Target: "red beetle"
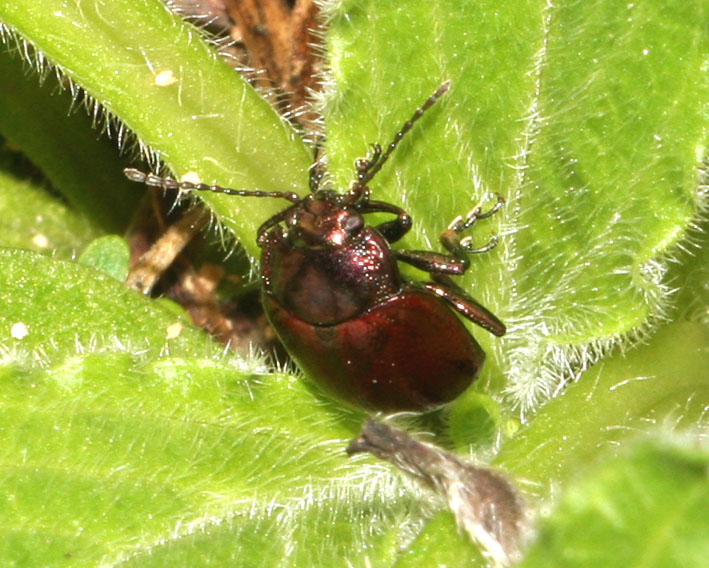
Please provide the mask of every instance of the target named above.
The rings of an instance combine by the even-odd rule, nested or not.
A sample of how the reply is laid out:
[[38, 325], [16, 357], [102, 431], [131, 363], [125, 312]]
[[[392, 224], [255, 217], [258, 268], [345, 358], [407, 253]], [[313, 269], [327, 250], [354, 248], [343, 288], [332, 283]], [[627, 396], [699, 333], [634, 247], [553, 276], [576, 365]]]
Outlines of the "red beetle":
[[[124, 170], [129, 179], [165, 189], [205, 190], [242, 196], [287, 198], [293, 204], [262, 223], [256, 238], [262, 250], [261, 267], [263, 305], [270, 321], [291, 356], [320, 387], [347, 402], [379, 410], [418, 410], [434, 407], [453, 400], [473, 382], [486, 356], [455, 312], [501, 337], [506, 331], [504, 323], [455, 285], [449, 276], [463, 274], [470, 265], [468, 254], [488, 251], [496, 245], [495, 237], [486, 247], [475, 249], [458, 236], [480, 219], [493, 215], [504, 202], [500, 195], [494, 208], [484, 213], [477, 207], [464, 219], [458, 217], [440, 237], [448, 255], [429, 251], [393, 250], [390, 245], [402, 238], [412, 225], [407, 213], [392, 204], [371, 200], [368, 184], [381, 168], [407, 131], [450, 87], [447, 81], [407, 121], [384, 152], [375, 144], [371, 158], [356, 161], [356, 180], [346, 195], [319, 188], [323, 173], [315, 166], [311, 169], [310, 194], [302, 198], [295, 193], [236, 190], [163, 178], [131, 169]], [[409, 282], [401, 278], [397, 262], [405, 262], [431, 274], [431, 282]], [[391, 213], [396, 218], [376, 226], [367, 226], [362, 215], [370, 213]]]

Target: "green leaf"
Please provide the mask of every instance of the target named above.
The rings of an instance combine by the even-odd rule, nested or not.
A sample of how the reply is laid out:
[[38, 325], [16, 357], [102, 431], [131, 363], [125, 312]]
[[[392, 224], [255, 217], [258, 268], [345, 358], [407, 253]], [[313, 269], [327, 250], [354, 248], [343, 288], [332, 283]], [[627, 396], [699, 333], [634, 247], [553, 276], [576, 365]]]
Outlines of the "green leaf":
[[127, 243], [120, 237], [116, 235], [109, 235], [94, 240], [82, 253], [78, 260], [80, 264], [94, 268], [115, 279], [121, 282], [125, 282], [129, 269], [130, 251]]
[[[100, 346], [116, 344], [127, 350], [133, 349], [137, 353], [157, 354], [165, 350], [169, 352], [176, 348], [217, 353], [222, 351], [205, 335], [192, 329], [186, 318], [181, 318], [155, 307], [153, 303], [109, 276], [95, 270], [22, 250], [0, 249], [0, 303], [3, 307], [0, 317], [0, 348], [11, 346], [40, 359], [53, 353], [60, 357], [70, 353], [100, 350]], [[15, 341], [9, 330], [15, 323], [24, 323], [30, 333], [19, 342]], [[167, 327], [179, 322], [185, 326], [184, 333], [168, 341]], [[129, 344], [125, 343], [126, 337], [136, 341]]]
[[[527, 408], [550, 393], [574, 365], [592, 361], [606, 344], [644, 324], [667, 303], [658, 256], [681, 238], [695, 211], [696, 174], [706, 140], [705, 114], [699, 101], [706, 100], [709, 86], [701, 71], [707, 49], [699, 7], [668, 8], [661, 2], [620, 8], [612, 3], [550, 6], [539, 1], [503, 5], [413, 2], [405, 6], [352, 0], [330, 5], [329, 60], [337, 91], [326, 98], [329, 162], [336, 186], [343, 189], [352, 178], [352, 160], [366, 151], [368, 142], [390, 140], [397, 128], [444, 78], [454, 81], [450, 92], [400, 147], [376, 180], [375, 196], [406, 206], [416, 224], [404, 246], [428, 247], [449, 220], [474, 206], [485, 191], [497, 191], [509, 198], [506, 213], [486, 228], [503, 233], [500, 247], [477, 263], [464, 285], [508, 322], [512, 332], [503, 344], [479, 333], [482, 345], [495, 353], [478, 388], [511, 391], [513, 401]], [[0, 15], [131, 127], [179, 172], [197, 171], [203, 179], [234, 186], [264, 189], [304, 189], [306, 154], [253, 92], [190, 37], [195, 32], [173, 21], [164, 9], [147, 1], [139, 3], [113, 3], [99, 11], [13, 2], [2, 8]], [[253, 230], [276, 205], [209, 195], [220, 219], [238, 231], [253, 254]], [[210, 70], [210, 89], [204, 85], [205, 68]], [[671, 66], [673, 81], [663, 77]]]
[[92, 239], [99, 235], [95, 226], [47, 193], [44, 189], [29, 182], [21, 181], [13, 175], [0, 171], [0, 246], [21, 248], [54, 254], [65, 258], [69, 258]]
[[[120, 0], [103, 3], [72, 4], [57, 0], [38, 3], [25, 0], [14, 0], [0, 4], [0, 21], [33, 45], [48, 59], [131, 129], [179, 175], [196, 171], [204, 182], [245, 189], [306, 191], [309, 153], [293, 131], [255, 91], [200, 39], [198, 30], [178, 19], [158, 0]], [[227, 196], [209, 194], [204, 197], [224, 224], [235, 231], [251, 254], [256, 254], [254, 231], [265, 218], [283, 206], [281, 202], [263, 199], [236, 200]]]
[[[520, 482], [532, 509], [564, 491], [574, 478], [591, 464], [611, 460], [641, 433], [649, 430], [707, 430], [706, 407], [709, 400], [709, 385], [706, 380], [706, 370], [709, 366], [709, 328], [705, 325], [690, 323], [677, 323], [664, 327], [646, 344], [625, 353], [616, 353], [586, 373], [580, 381], [567, 387], [563, 392], [544, 406], [529, 424], [503, 443], [493, 463]], [[420, 559], [432, 542], [444, 542], [456, 534], [456, 525], [450, 513], [441, 513], [428, 524], [406, 554]], [[468, 553], [463, 543], [447, 545], [447, 554], [463, 558]], [[550, 561], [547, 565], [567, 565], [562, 562]], [[471, 566], [486, 566], [481, 560]]]
[[453, 515], [448, 512], [440, 514], [426, 525], [424, 529], [393, 565], [396, 568], [412, 568], [424, 566], [485, 566], [486, 563], [480, 552], [472, 548], [470, 544], [459, 533]]
[[126, 159], [115, 150], [115, 142], [99, 136], [92, 126], [92, 120], [81, 107], [70, 112], [71, 106], [77, 106], [70, 93], [60, 87], [58, 79], [53, 76], [45, 76], [41, 83], [30, 72], [29, 64], [18, 56], [0, 51], [0, 74], [4, 85], [0, 92], [0, 132], [28, 157], [51, 181], [53, 185], [77, 213], [83, 216], [84, 222], [98, 230], [119, 232], [125, 230], [143, 189], [130, 183], [121, 174], [121, 168]]
[[[463, 285], [511, 326], [504, 341], [474, 332], [490, 355], [479, 387], [452, 410], [452, 442], [463, 449], [474, 439], [495, 440], [513, 433], [516, 424], [498, 403], [504, 392], [525, 409], [603, 353], [620, 335], [644, 328], [669, 300], [661, 276], [701, 202], [697, 189], [698, 169], [706, 154], [707, 11], [697, 0], [674, 6], [655, 0], [640, 4], [594, 3], [409, 1], [405, 4], [349, 0], [329, 4], [328, 56], [333, 83], [326, 98], [327, 150], [333, 184], [342, 191], [353, 177], [352, 161], [374, 142], [386, 143], [442, 80], [453, 80], [451, 91], [416, 125], [372, 184], [373, 197], [405, 207], [416, 223], [402, 247], [430, 249], [449, 220], [473, 207], [488, 190], [503, 193], [509, 202], [502, 213], [476, 227], [475, 242], [483, 245], [494, 231], [501, 237], [497, 251], [477, 258]], [[416, 565], [432, 557], [455, 567], [481, 560], [445, 512], [421, 529], [429, 499], [387, 469], [344, 459], [340, 452], [362, 417], [324, 399], [297, 377], [262, 375], [257, 362], [234, 362], [180, 319], [96, 272], [18, 251], [0, 254], [0, 370], [5, 378], [2, 475], [7, 476], [2, 557], [19, 565], [53, 565], [72, 558], [83, 565], [254, 565]], [[176, 19], [156, 0], [74, 3], [15, 1], [0, 4], [0, 19], [134, 130], [179, 174], [197, 171], [203, 180], [248, 189], [305, 191], [309, 152], [258, 96], [201, 43], [194, 29]], [[664, 420], [692, 426], [703, 418], [706, 330], [700, 324], [673, 324], [623, 361], [619, 355], [566, 389], [502, 447], [498, 463], [521, 478], [542, 484], [531, 506], [553, 486], [567, 487], [573, 470], [599, 456], [599, 445], [626, 444], [631, 435]], [[253, 255], [255, 227], [284, 204], [267, 200], [207, 196], [220, 221], [235, 229]], [[699, 268], [680, 273], [679, 285], [706, 286]], [[687, 304], [698, 295], [678, 294]]]
[[709, 484], [707, 480], [708, 452], [689, 445], [673, 445], [647, 441], [639, 445], [622, 457], [594, 468], [567, 490], [560, 504], [550, 517], [543, 522], [536, 543], [520, 566], [525, 568], [555, 566], [593, 568], [640, 566], [651, 568], [699, 568], [705, 566], [709, 551], [709, 542], [706, 537], [709, 527]]
[[666, 424], [678, 428], [690, 428], [706, 421], [706, 405], [709, 400], [709, 385], [706, 380], [706, 370], [709, 366], [709, 329], [706, 325], [691, 323], [676, 323], [663, 328], [645, 344], [625, 353], [617, 353], [588, 371], [580, 382], [568, 386], [565, 391], [543, 407], [533, 421], [506, 444], [495, 461], [507, 470], [540, 484], [540, 493], [545, 494], [552, 489], [550, 484], [566, 480], [579, 468], [593, 460], [604, 447], [622, 447], [625, 441], [651, 426]]
[[668, 302], [662, 256], [681, 240], [696, 213], [698, 171], [706, 154], [709, 81], [705, 68], [709, 46], [707, 9], [701, 1], [668, 4], [660, 0], [620, 5], [616, 2], [461, 2], [457, 1], [384, 3], [367, 0], [332, 3], [328, 45], [334, 88], [326, 113], [330, 166], [340, 186], [351, 177], [352, 160], [366, 151], [368, 142], [386, 143], [420, 103], [445, 79], [453, 80], [449, 94], [418, 125], [373, 183], [373, 197], [403, 205], [414, 219], [414, 228], [404, 246], [428, 249], [451, 219], [466, 212], [488, 191], [499, 192], [509, 200], [502, 213], [477, 230], [476, 242], [483, 243], [495, 229], [502, 237], [495, 252], [476, 258], [464, 286], [506, 322], [511, 331], [502, 343], [479, 334], [482, 343], [505, 357], [478, 385], [488, 391], [494, 379], [526, 410], [550, 394], [574, 367], [594, 360], [610, 342], [644, 324]]
[[[231, 566], [276, 565], [285, 562], [292, 566], [330, 565], [375, 543], [392, 550], [397, 541], [388, 537], [390, 530], [412, 522], [407, 516], [418, 509], [410, 489], [378, 467], [345, 458], [346, 441], [357, 429], [362, 416], [327, 403], [299, 378], [282, 374], [264, 374], [264, 367], [228, 355], [186, 324], [179, 337], [168, 339], [164, 331], [179, 319], [99, 272], [24, 251], [1, 251], [0, 373], [3, 386], [0, 396], [2, 414], [0, 465], [4, 487], [0, 517], [0, 553], [8, 565], [49, 566], [71, 559], [80, 565], [163, 565], [177, 561], [182, 565], [203, 565], [206, 557]], [[10, 326], [21, 321], [30, 333], [20, 340], [10, 335]], [[323, 534], [329, 535], [332, 546], [321, 546]]]

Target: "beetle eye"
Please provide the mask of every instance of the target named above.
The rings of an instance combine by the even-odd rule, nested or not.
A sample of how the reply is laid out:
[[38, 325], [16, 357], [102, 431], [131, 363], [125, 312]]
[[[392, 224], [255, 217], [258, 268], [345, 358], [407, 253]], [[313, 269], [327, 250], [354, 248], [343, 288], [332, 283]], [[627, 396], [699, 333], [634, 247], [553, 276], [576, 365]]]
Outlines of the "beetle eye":
[[344, 229], [350, 234], [359, 232], [362, 228], [364, 224], [363, 218], [358, 215], [349, 215], [345, 220], [344, 225]]

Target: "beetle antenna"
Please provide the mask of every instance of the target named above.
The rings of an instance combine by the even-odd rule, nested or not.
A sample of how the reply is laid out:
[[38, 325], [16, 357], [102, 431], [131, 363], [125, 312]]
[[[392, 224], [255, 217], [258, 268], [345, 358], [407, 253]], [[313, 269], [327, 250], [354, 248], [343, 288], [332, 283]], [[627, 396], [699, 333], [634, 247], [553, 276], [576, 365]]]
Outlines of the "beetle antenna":
[[150, 187], [157, 187], [166, 190], [203, 191], [207, 191], [229, 195], [252, 197], [261, 197], [282, 198], [295, 203], [301, 201], [300, 196], [293, 192], [285, 192], [275, 191], [271, 192], [255, 190], [240, 190], [222, 187], [215, 185], [209, 185], [201, 183], [194, 183], [187, 181], [177, 181], [168, 177], [161, 177], [151, 173], [145, 173], [136, 169], [130, 168], [124, 169], [124, 175], [131, 181], [144, 184]]
[[448, 91], [451, 81], [449, 80], [441, 84], [435, 92], [426, 100], [422, 106], [418, 108], [412, 116], [401, 128], [396, 134], [391, 142], [383, 153], [378, 145], [374, 145], [374, 151], [371, 159], [367, 160], [362, 164], [359, 164], [357, 168], [357, 185], [361, 187], [366, 185], [376, 174], [387, 160], [406, 133], [410, 131], [413, 126], [436, 101]]
[[316, 193], [319, 189], [320, 184], [324, 176], [324, 166], [322, 162], [322, 146], [323, 140], [322, 136], [319, 136], [316, 141], [313, 150], [313, 161], [310, 167], [309, 174], [309, 184], [311, 193]]

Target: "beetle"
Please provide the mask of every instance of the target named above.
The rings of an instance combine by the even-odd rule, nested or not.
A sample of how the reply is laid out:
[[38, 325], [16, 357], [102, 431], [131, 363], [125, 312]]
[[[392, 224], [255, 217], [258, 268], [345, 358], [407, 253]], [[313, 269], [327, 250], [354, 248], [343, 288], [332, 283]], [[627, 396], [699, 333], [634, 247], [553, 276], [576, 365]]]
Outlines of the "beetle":
[[[370, 157], [355, 160], [355, 180], [344, 195], [319, 186], [325, 174], [316, 162], [310, 170], [310, 193], [303, 198], [293, 192], [238, 190], [165, 178], [131, 169], [124, 170], [130, 180], [165, 189], [210, 191], [240, 196], [270, 197], [288, 200], [291, 204], [265, 221], [257, 230], [257, 242], [261, 250], [261, 281], [263, 305], [269, 321], [292, 358], [323, 390], [348, 403], [382, 411], [419, 410], [437, 407], [456, 398], [474, 381], [486, 356], [456, 313], [500, 337], [507, 331], [499, 319], [455, 284], [451, 277], [464, 274], [470, 265], [469, 254], [487, 252], [497, 244], [496, 236], [483, 248], [473, 248], [470, 237], [461, 239], [459, 234], [498, 211], [505, 201], [497, 194], [497, 203], [484, 213], [479, 205], [464, 218], [456, 218], [439, 238], [447, 253], [391, 249], [411, 228], [411, 217], [397, 205], [371, 199], [368, 185], [415, 122], [448, 90], [450, 83], [445, 81], [398, 131], [384, 152], [379, 144], [373, 144]], [[429, 282], [414, 282], [403, 279], [397, 262], [407, 263], [430, 274]], [[364, 215], [372, 213], [392, 214], [395, 218], [372, 227], [366, 224]]]

